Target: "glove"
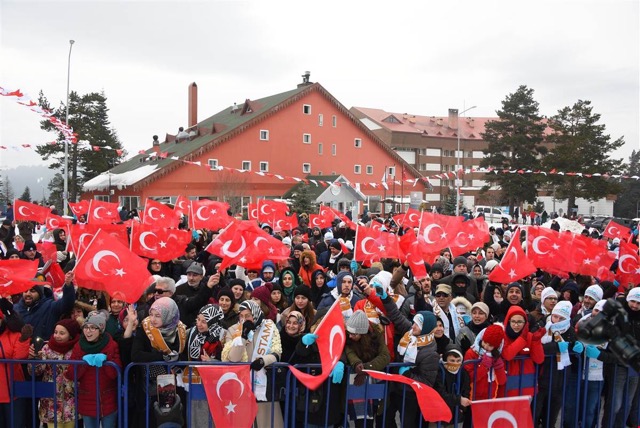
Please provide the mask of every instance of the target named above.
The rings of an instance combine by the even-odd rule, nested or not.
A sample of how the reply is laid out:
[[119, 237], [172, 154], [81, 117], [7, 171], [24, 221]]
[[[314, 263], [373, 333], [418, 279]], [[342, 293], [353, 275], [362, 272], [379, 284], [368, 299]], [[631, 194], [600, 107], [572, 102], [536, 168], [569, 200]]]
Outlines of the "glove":
[[586, 347], [586, 351], [585, 353], [588, 358], [598, 358], [601, 352], [596, 346], [592, 345], [587, 345]]
[[249, 333], [255, 329], [255, 325], [254, 325], [253, 321], [244, 321], [242, 325], [242, 332], [241, 337], [248, 340], [248, 337]]
[[353, 275], [355, 275], [358, 269], [358, 264], [356, 260], [351, 260], [350, 265], [350, 269]]
[[494, 360], [493, 362], [493, 357], [488, 353], [486, 353], [482, 356], [480, 364], [486, 368], [488, 370], [493, 366]]
[[354, 368], [354, 369], [358, 374], [362, 372], [364, 369], [364, 367], [362, 363], [358, 363]]
[[24, 342], [28, 340], [32, 337], [33, 333], [33, 328], [34, 327], [29, 324], [25, 324], [21, 329], [21, 335], [19, 339], [20, 342]]
[[95, 367], [102, 367], [102, 366], [105, 360], [106, 362], [107, 357], [105, 354], [101, 353], [96, 353], [98, 354], [88, 354], [84, 355], [82, 359], [89, 365]]
[[494, 370], [504, 370], [504, 362], [502, 358], [495, 358], [494, 361], [493, 366]]
[[199, 236], [196, 230], [194, 229], [192, 229], [192, 238], [197, 241], [198, 241], [199, 237]]
[[304, 335], [301, 340], [303, 344], [307, 346], [311, 346], [315, 342], [318, 337], [318, 335], [312, 333], [308, 333]]
[[354, 384], [355, 386], [359, 386], [363, 385], [366, 381], [367, 377], [367, 374], [364, 372], [360, 372], [355, 376], [354, 380]]
[[531, 341], [534, 342], [540, 341], [542, 337], [546, 334], [546, 329], [543, 327], [541, 327], [533, 333], [531, 333]]
[[163, 355], [163, 358], [165, 362], [174, 362], [178, 360], [179, 356], [179, 355], [176, 351], [172, 351], [168, 354]]
[[382, 285], [377, 282], [373, 282], [372, 284], [374, 287], [376, 291], [376, 294], [383, 300], [385, 300], [388, 296], [385, 289], [382, 286]]
[[568, 351], [569, 343], [567, 342], [558, 342], [558, 347], [560, 352], [563, 353]]
[[13, 303], [8, 299], [4, 298], [0, 298], [0, 311], [1, 311], [6, 315], [10, 315], [13, 310]]
[[56, 261], [59, 263], [63, 262], [67, 257], [67, 255], [68, 253], [64, 251], [57, 251], [56, 254]]
[[257, 358], [259, 359], [254, 360], [250, 365], [251, 370], [255, 371], [259, 371], [260, 370], [265, 366], [264, 361], [262, 358]]
[[399, 368], [399, 374], [402, 375], [406, 372], [410, 370], [410, 367], [406, 366]]
[[331, 373], [332, 379], [332, 383], [337, 384], [341, 383], [343, 378], [344, 372], [344, 363], [340, 361], [338, 361], [333, 369]]
[[163, 424], [177, 424], [180, 426], [184, 426], [184, 420], [182, 415], [183, 407], [179, 395], [176, 394], [176, 400], [173, 406], [169, 409], [160, 409], [158, 402], [154, 402], [153, 407], [155, 415], [157, 425], [160, 426]]
[[582, 353], [584, 349], [584, 345], [579, 341], [576, 341], [573, 346], [572, 351], [578, 353]]

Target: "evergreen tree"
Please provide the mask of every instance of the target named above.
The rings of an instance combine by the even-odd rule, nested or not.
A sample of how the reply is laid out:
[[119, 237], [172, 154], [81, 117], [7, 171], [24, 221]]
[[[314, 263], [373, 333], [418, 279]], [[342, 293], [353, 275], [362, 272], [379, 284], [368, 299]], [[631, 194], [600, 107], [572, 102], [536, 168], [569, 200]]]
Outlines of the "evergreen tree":
[[594, 177], [586, 178], [576, 175], [569, 175], [565, 173], [597, 174], [616, 174], [620, 172], [619, 166], [623, 161], [610, 158], [613, 151], [624, 145], [624, 140], [620, 138], [614, 141], [605, 132], [605, 124], [598, 124], [601, 116], [593, 112], [593, 108], [590, 101], [579, 100], [573, 106], [563, 108], [549, 120], [549, 125], [554, 132], [548, 136], [548, 141], [554, 145], [551, 151], [543, 161], [545, 169], [564, 172], [564, 175], [552, 175], [546, 176], [555, 187], [556, 199], [567, 199], [569, 210], [574, 207], [576, 198], [583, 198], [589, 200], [594, 200], [604, 197], [609, 194], [616, 194], [622, 189], [618, 183], [601, 177]]
[[444, 201], [443, 200], [442, 214], [449, 215], [455, 215], [456, 209], [456, 195], [455, 190], [450, 189], [449, 193], [446, 195]]
[[2, 180], [2, 186], [0, 189], [0, 203], [6, 206], [6, 204], [10, 202], [12, 203], [15, 198], [15, 195], [8, 176], [5, 176]]
[[[69, 144], [69, 155], [68, 159], [69, 167], [68, 175], [69, 191], [68, 200], [73, 201], [78, 200], [83, 183], [118, 164], [126, 155], [116, 133], [110, 126], [108, 115], [107, 100], [104, 93], [90, 93], [81, 96], [75, 92], [71, 92], [69, 98], [69, 125], [78, 136], [78, 144]], [[59, 144], [51, 144], [39, 146], [36, 150], [45, 160], [53, 159], [50, 165], [50, 169], [59, 169], [64, 175], [64, 140], [62, 135], [58, 135]], [[53, 110], [53, 115], [61, 121], [65, 121], [66, 107], [62, 102], [58, 109]], [[39, 100], [39, 106], [52, 110], [46, 97], [40, 91]], [[47, 131], [57, 131], [49, 121], [41, 121], [41, 128]]]
[[50, 181], [47, 187], [49, 191], [49, 203], [58, 207], [63, 207], [64, 203], [63, 194], [63, 177], [61, 173], [56, 173], [54, 177]]
[[[614, 215], [618, 217], [629, 218], [635, 218], [640, 217], [639, 206], [638, 204], [640, 200], [640, 181], [635, 179], [627, 179], [622, 183], [623, 191], [619, 194], [614, 206]], [[636, 151], [634, 150], [629, 158], [629, 162], [624, 173], [629, 177], [640, 176], [640, 151]]]
[[32, 202], [30, 191], [30, 189], [27, 185], [19, 199], [26, 202]]
[[[538, 104], [533, 97], [534, 90], [521, 85], [516, 92], [508, 95], [502, 103], [502, 109], [497, 111], [498, 120], [488, 121], [485, 126], [485, 132], [482, 136], [489, 146], [484, 151], [485, 156], [480, 163], [481, 167], [499, 170], [529, 170], [534, 171], [540, 169], [540, 156], [546, 154], [546, 149], [543, 145], [545, 126], [539, 113]], [[533, 203], [537, 196], [538, 185], [541, 181], [540, 176], [536, 174], [490, 174], [485, 175], [485, 180], [500, 187], [504, 199], [508, 202], [509, 212], [513, 216], [514, 207], [519, 206], [524, 202]]]
[[298, 214], [305, 213], [309, 213], [313, 210], [313, 206], [311, 198], [310, 189], [310, 185], [301, 182], [295, 194], [292, 195], [292, 201], [291, 212], [294, 212]]

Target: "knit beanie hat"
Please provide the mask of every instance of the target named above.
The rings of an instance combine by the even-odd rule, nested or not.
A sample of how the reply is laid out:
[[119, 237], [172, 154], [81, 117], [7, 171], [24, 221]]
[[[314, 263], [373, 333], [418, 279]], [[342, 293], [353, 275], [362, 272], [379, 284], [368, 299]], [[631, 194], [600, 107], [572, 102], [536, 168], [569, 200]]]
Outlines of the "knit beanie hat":
[[497, 260], [493, 259], [488, 261], [487, 261], [485, 265], [485, 272], [488, 272], [493, 270], [499, 263]]
[[344, 267], [350, 267], [350, 260], [344, 257], [338, 260], [338, 269], [340, 269]]
[[523, 291], [523, 289], [521, 284], [517, 282], [513, 282], [509, 284], [508, 285], [506, 289], [506, 293], [504, 294], [508, 294], [510, 289], [515, 287], [519, 289], [522, 295]]
[[504, 330], [502, 326], [498, 324], [493, 324], [486, 328], [482, 336], [482, 340], [495, 348], [499, 348], [504, 340]]
[[595, 301], [597, 302], [601, 300], [603, 296], [603, 290], [597, 285], [590, 285], [586, 290], [584, 294], [585, 297], [590, 297]]
[[246, 284], [244, 280], [237, 278], [230, 280], [228, 283], [229, 288], [231, 288], [237, 285], [242, 286], [243, 289], [246, 289]]
[[434, 263], [431, 267], [429, 273], [432, 274], [435, 272], [439, 272], [442, 274], [444, 274], [443, 268], [442, 264], [438, 263]]
[[603, 299], [603, 300], [598, 301], [594, 306], [593, 310], [597, 310], [600, 312], [602, 311], [606, 302], [607, 301]]
[[459, 265], [467, 265], [467, 258], [466, 258], [462, 256], [457, 256], [453, 261], [453, 266], [454, 268]]
[[23, 251], [31, 251], [29, 250], [37, 251], [37, 249], [36, 245], [33, 240], [26, 240], [24, 244], [22, 252]]
[[342, 248], [340, 242], [337, 240], [333, 239], [329, 244], [329, 248], [333, 247], [334, 248], [338, 250], [341, 250]]
[[636, 287], [629, 290], [629, 292], [626, 298], [627, 302], [633, 301], [638, 302], [640, 302], [640, 287]]
[[557, 299], [557, 294], [555, 290], [551, 287], [545, 287], [541, 293], [541, 301], [544, 302], [547, 298], [552, 297], [556, 297]]
[[[75, 339], [73, 338], [77, 337], [80, 332], [80, 325], [76, 320], [70, 319], [64, 319], [57, 322], [56, 325], [57, 326], [59, 325], [63, 327], [68, 331], [70, 338], [71, 339]], [[127, 311], [123, 311], [121, 312], [125, 312]]]
[[272, 292], [275, 291], [283, 292], [283, 287], [278, 283], [272, 283]]
[[91, 325], [96, 326], [102, 335], [105, 331], [107, 318], [104, 311], [93, 311], [88, 314], [83, 325]]
[[327, 241], [333, 240], [334, 236], [332, 232], [329, 231], [324, 234], [324, 240]]
[[446, 346], [445, 351], [442, 357], [445, 361], [448, 356], [448, 355], [452, 354], [462, 359], [464, 359], [464, 357], [462, 353], [462, 350], [459, 345], [455, 344], [450, 344]]
[[476, 303], [472, 305], [470, 313], [471, 312], [476, 308], [479, 309], [489, 317], [490, 315], [490, 310], [488, 306], [488, 305], [483, 302], [476, 302]]
[[223, 296], [224, 296], [228, 297], [231, 301], [232, 308], [235, 304], [236, 300], [234, 294], [229, 286], [225, 286], [219, 290], [217, 296], [217, 300], [221, 299], [219, 298]]
[[267, 306], [271, 301], [271, 293], [273, 284], [268, 282], [257, 288], [251, 293], [251, 298], [255, 297], [261, 301]]
[[299, 295], [306, 297], [307, 299], [311, 299], [311, 289], [305, 285], [301, 285], [301, 286], [296, 287], [294, 291], [294, 298]]
[[552, 315], [557, 315], [562, 317], [566, 320], [569, 320], [571, 318], [571, 314], [573, 306], [569, 301], [564, 300], [557, 303], [555, 307], [554, 307], [552, 311]]
[[356, 310], [353, 314], [347, 321], [346, 328], [347, 332], [354, 334], [366, 334], [369, 329], [369, 321], [364, 311], [360, 310]]
[[436, 327], [437, 324], [436, 320], [436, 316], [432, 312], [428, 311], [420, 311], [413, 317], [413, 322], [421, 328], [421, 335], [428, 334], [432, 332]]

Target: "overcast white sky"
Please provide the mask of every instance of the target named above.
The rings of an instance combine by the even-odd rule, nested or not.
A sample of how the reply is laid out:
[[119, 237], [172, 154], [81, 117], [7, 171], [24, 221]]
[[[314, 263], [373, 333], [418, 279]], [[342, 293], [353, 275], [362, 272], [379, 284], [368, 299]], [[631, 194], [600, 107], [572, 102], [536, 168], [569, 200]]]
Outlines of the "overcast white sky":
[[[639, 150], [639, 49], [639, 4], [638, 0], [434, 1], [210, 1], [206, 2], [124, 1], [0, 1], [0, 86], [24, 91], [35, 99], [41, 89], [54, 106], [66, 99], [68, 40], [75, 39], [71, 59], [71, 89], [82, 93], [105, 91], [111, 123], [129, 154], [150, 147], [153, 134], [176, 133], [179, 126], [187, 126], [187, 85], [195, 81], [199, 88], [199, 121], [245, 98], [256, 99], [295, 88], [305, 70], [311, 70], [311, 81], [319, 82], [347, 107], [358, 106], [424, 115], [446, 115], [448, 108], [477, 105], [470, 116], [494, 116], [505, 96], [523, 84], [533, 88], [542, 114], [549, 116], [580, 99], [590, 100], [612, 138], [624, 137], [627, 145], [615, 155], [626, 160], [633, 149]], [[39, 130], [39, 115], [0, 96], [0, 146], [42, 145], [54, 137]], [[32, 149], [0, 150], [0, 168], [44, 163]]]

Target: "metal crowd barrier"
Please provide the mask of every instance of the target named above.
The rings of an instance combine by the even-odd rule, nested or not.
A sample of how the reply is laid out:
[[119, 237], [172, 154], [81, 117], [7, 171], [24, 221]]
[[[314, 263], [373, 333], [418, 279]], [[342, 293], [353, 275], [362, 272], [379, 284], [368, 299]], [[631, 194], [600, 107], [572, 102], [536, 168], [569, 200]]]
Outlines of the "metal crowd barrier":
[[[620, 427], [629, 422], [636, 427], [640, 419], [639, 390], [640, 377], [635, 371], [616, 365], [604, 366], [604, 381], [589, 380], [589, 370], [584, 370], [585, 358], [580, 354], [572, 354], [573, 364], [562, 370], [556, 370], [556, 354], [547, 356], [543, 365], [534, 365], [535, 373], [522, 374], [526, 358], [519, 357], [506, 364], [507, 373], [512, 365], [519, 365], [521, 375], [507, 376], [507, 382], [501, 391], [505, 395], [512, 394], [521, 395], [526, 388], [535, 389], [531, 404], [532, 414], [536, 420], [534, 426], [554, 427], [558, 421], [560, 426], [569, 428]], [[290, 428], [316, 426], [354, 426], [356, 419], [359, 427], [391, 427], [407, 425], [423, 427], [422, 417], [415, 421], [404, 421], [404, 407], [407, 396], [408, 386], [375, 381], [370, 379], [362, 386], [355, 386], [350, 381], [351, 370], [346, 365], [342, 383], [333, 385], [331, 375], [317, 392], [309, 391], [300, 384], [290, 371], [287, 363], [277, 363], [270, 366], [271, 426], [276, 418], [276, 412], [281, 412], [284, 427]], [[155, 391], [149, 394], [150, 366], [162, 367], [167, 373], [171, 369], [187, 370], [189, 393], [181, 392], [186, 427], [193, 426], [192, 404], [207, 400], [202, 384], [192, 382], [192, 368], [212, 363], [190, 362], [130, 363], [123, 371], [112, 362], [105, 362], [105, 366], [116, 368], [119, 397], [117, 401], [117, 427], [150, 427], [150, 410], [156, 398]], [[56, 382], [43, 382], [34, 376], [24, 381], [15, 381], [11, 365], [34, 366], [38, 364], [51, 364], [54, 371], [61, 365], [70, 365], [75, 372], [86, 362], [82, 361], [36, 360], [0, 360], [8, 368], [5, 372], [9, 379], [11, 401], [9, 426], [15, 426], [16, 399], [31, 400], [26, 410], [35, 422], [38, 412], [38, 399], [56, 397]], [[455, 391], [460, 391], [461, 374], [466, 366], [472, 365], [472, 382], [480, 360], [464, 361], [456, 378]], [[452, 410], [454, 427], [462, 424], [457, 407]], [[296, 365], [302, 371], [318, 369], [320, 364]], [[405, 364], [393, 363], [386, 367], [386, 372], [395, 372]], [[95, 387], [97, 403], [99, 407], [100, 381], [98, 376]], [[211, 414], [207, 410], [207, 426], [214, 427]], [[236, 365], [248, 363], [214, 363], [218, 365]], [[78, 396], [75, 400], [75, 415], [77, 420]], [[444, 370], [441, 365], [439, 376], [444, 377]], [[448, 423], [428, 425], [442, 427]], [[465, 418], [472, 418], [467, 409]], [[470, 419], [463, 426], [472, 426]], [[54, 399], [54, 413], [58, 402]], [[490, 387], [489, 396], [495, 394]], [[390, 387], [394, 390], [392, 401]], [[474, 383], [472, 391], [477, 391]]]

